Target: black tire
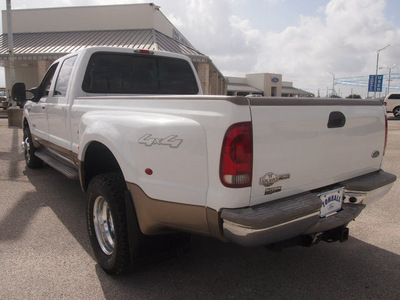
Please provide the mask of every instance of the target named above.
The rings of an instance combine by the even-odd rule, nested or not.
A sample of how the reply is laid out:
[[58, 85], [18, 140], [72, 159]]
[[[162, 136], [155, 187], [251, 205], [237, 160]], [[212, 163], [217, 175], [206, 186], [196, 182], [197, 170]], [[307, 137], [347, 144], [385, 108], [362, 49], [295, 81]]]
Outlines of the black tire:
[[[90, 242], [99, 265], [110, 275], [117, 275], [123, 273], [130, 264], [130, 255], [128, 231], [124, 197], [124, 193], [127, 188], [122, 176], [118, 173], [110, 173], [96, 176], [90, 182], [88, 189], [87, 223]], [[139, 230], [137, 225], [133, 230]]]
[[26, 164], [28, 167], [34, 169], [42, 167], [44, 163], [41, 159], [35, 156], [35, 153], [37, 149], [33, 144], [32, 137], [28, 126], [25, 126], [23, 132], [23, 138], [25, 143], [24, 156]]
[[399, 107], [395, 107], [393, 110], [393, 115], [396, 117], [400, 117], [400, 105]]

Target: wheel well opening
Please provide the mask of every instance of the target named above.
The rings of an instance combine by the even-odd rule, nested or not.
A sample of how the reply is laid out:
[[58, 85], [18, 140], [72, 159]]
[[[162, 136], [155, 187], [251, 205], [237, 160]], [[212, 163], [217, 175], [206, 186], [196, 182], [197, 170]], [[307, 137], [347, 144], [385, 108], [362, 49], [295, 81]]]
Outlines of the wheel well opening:
[[82, 182], [82, 186], [84, 189], [86, 191], [90, 182], [92, 178], [98, 175], [108, 173], [113, 173], [117, 172], [122, 173], [119, 165], [116, 159], [110, 150], [104, 145], [98, 142], [92, 142], [88, 147], [85, 153], [84, 163], [81, 167]]

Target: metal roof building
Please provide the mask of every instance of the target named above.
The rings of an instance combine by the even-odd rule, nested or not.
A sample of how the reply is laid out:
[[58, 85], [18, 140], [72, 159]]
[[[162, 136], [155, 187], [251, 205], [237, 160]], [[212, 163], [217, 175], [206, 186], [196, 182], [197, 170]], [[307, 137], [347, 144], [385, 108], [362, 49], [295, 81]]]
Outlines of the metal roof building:
[[[191, 58], [198, 73], [205, 94], [226, 94], [226, 80], [212, 62], [210, 58], [198, 51], [161, 12], [159, 7], [151, 3], [144, 4], [97, 6], [19, 10], [12, 10], [13, 50], [15, 62], [15, 75], [16, 81], [23, 81], [30, 87], [37, 86], [45, 72], [54, 60], [62, 56], [86, 47], [97, 46], [106, 46], [167, 51], [183, 54]], [[3, 33], [0, 37], [0, 65], [6, 68], [6, 87], [10, 90], [9, 73], [9, 55], [7, 30], [7, 13], [3, 11]]]
[[[105, 46], [167, 51], [183, 54], [189, 56], [195, 61], [201, 61], [205, 62], [209, 60], [206, 56], [196, 50], [178, 42], [175, 40], [153, 29], [145, 30], [116, 30], [65, 32], [24, 33], [18, 33], [14, 34], [14, 55], [17, 60], [32, 60], [55, 59], [83, 48], [94, 46]], [[6, 66], [9, 58], [7, 34], [0, 35], [0, 66]]]
[[292, 82], [282, 81], [282, 74], [264, 73], [259, 73], [257, 74], [248, 74], [244, 77], [226, 77], [227, 83], [227, 95], [244, 96], [251, 94], [260, 95], [270, 97], [314, 97], [314, 94], [294, 87]]
[[282, 97], [315, 97], [315, 94], [312, 93], [304, 90], [293, 87], [293, 83], [291, 82], [283, 82], [282, 91]]

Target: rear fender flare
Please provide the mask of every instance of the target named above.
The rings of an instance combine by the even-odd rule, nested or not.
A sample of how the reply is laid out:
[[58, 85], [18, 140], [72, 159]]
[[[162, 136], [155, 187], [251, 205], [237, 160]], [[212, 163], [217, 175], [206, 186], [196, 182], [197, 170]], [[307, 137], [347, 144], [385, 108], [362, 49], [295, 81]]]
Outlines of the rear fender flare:
[[94, 141], [101, 143], [111, 151], [119, 165], [126, 181], [137, 184], [150, 198], [196, 205], [205, 205], [208, 185], [207, 148], [206, 135], [204, 128], [199, 122], [185, 117], [167, 114], [140, 112], [102, 111], [100, 112], [90, 112], [82, 116], [79, 130], [80, 136], [78, 159], [84, 161], [87, 147]]

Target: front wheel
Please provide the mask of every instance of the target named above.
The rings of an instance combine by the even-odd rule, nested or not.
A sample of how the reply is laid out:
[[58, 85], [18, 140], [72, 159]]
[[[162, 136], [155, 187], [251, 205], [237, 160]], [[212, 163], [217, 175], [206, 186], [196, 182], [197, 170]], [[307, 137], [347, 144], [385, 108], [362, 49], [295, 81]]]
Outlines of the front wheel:
[[42, 167], [44, 163], [41, 159], [35, 156], [35, 153], [37, 149], [33, 144], [32, 137], [28, 126], [27, 126], [23, 128], [24, 149], [24, 156], [26, 164], [28, 167], [33, 169]]
[[126, 187], [122, 175], [116, 173], [114, 174], [104, 174], [94, 177], [91, 181], [88, 188], [87, 222], [90, 241], [97, 260], [101, 267], [110, 275], [116, 275], [121, 273], [130, 265], [130, 255], [126, 213], [124, 201], [124, 194]]
[[400, 105], [399, 107], [395, 107], [393, 110], [393, 115], [396, 117], [400, 117]]

